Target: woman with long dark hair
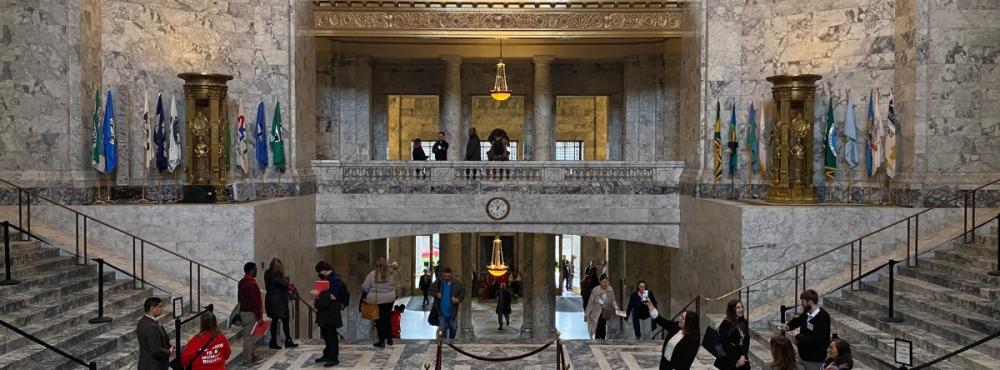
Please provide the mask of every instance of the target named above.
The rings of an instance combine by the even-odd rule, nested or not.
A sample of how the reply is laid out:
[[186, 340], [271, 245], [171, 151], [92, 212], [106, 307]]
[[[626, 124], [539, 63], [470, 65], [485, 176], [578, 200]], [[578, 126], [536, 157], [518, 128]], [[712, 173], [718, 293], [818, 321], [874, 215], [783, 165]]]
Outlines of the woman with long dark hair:
[[795, 351], [791, 341], [782, 334], [771, 337], [770, 344], [770, 351], [772, 356], [773, 362], [763, 368], [766, 370], [806, 370], [803, 366], [796, 362]]
[[750, 343], [748, 323], [745, 317], [745, 309], [743, 303], [737, 299], [733, 299], [728, 302], [726, 310], [726, 317], [723, 322], [719, 325], [718, 331], [724, 353], [716, 359], [714, 364], [718, 369], [725, 370], [750, 370], [750, 365], [748, 357]]
[[689, 311], [683, 311], [677, 316], [676, 321], [665, 319], [652, 304], [653, 303], [647, 300], [646, 305], [654, 322], [668, 332], [662, 347], [659, 368], [661, 370], [687, 370], [691, 368], [700, 346], [700, 328], [698, 315]]
[[273, 257], [264, 275], [265, 287], [266, 291], [265, 296], [265, 309], [267, 316], [273, 320], [270, 329], [271, 337], [269, 346], [273, 349], [281, 349], [277, 340], [279, 323], [282, 328], [285, 339], [284, 342], [285, 348], [294, 348], [299, 346], [292, 341], [290, 333], [290, 325], [289, 320], [290, 316], [289, 305], [290, 298], [289, 289], [290, 280], [285, 271], [282, 260]]
[[824, 362], [822, 370], [849, 370], [853, 368], [853, 360], [850, 345], [844, 340], [836, 337], [832, 339], [827, 351], [827, 358]]
[[644, 280], [639, 280], [636, 285], [636, 289], [630, 296], [626, 311], [626, 317], [630, 318], [633, 324], [634, 335], [636, 339], [641, 339], [642, 335], [641, 327], [643, 321], [649, 320], [649, 312], [645, 304], [646, 301], [651, 301], [654, 307], [659, 306], [652, 291], [648, 290]]

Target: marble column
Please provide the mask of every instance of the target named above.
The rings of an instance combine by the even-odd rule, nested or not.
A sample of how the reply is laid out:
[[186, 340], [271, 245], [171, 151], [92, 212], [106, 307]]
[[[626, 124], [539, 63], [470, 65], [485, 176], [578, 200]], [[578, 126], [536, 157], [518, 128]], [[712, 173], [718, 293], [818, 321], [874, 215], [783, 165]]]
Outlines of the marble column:
[[631, 293], [639, 280], [644, 280], [647, 284], [647, 288], [653, 292], [659, 307], [670, 308], [670, 258], [669, 247], [644, 243], [624, 242], [624, 270], [621, 277], [625, 279], [623, 295]]
[[[369, 272], [372, 261], [370, 257], [371, 244], [368, 240], [344, 244], [335, 245], [326, 249], [326, 260], [330, 262], [334, 269], [341, 277], [344, 283], [350, 288], [352, 293], [360, 297], [359, 287]], [[348, 339], [372, 339], [374, 331], [371, 321], [361, 319], [358, 306], [360, 301], [352, 296], [348, 308], [343, 311], [344, 327], [338, 331]], [[314, 336], [318, 338], [318, 331], [314, 331]]]
[[609, 283], [614, 289], [620, 306], [622, 304], [623, 294], [622, 289], [628, 286], [625, 278], [627, 273], [626, 269], [628, 268], [626, 264], [628, 252], [624, 241], [609, 239], [608, 244], [608, 251], [607, 272], [609, 279]]
[[554, 100], [551, 79], [551, 62], [555, 60], [553, 56], [534, 56], [533, 60], [535, 73], [534, 84], [534, 161], [547, 161], [554, 160], [555, 152], [555, 133]]
[[404, 296], [421, 293], [414, 288], [415, 284], [415, 275], [422, 273], [422, 268], [415, 270], [415, 236], [407, 236], [405, 237], [390, 238], [388, 243], [389, 255], [388, 261], [395, 261], [399, 263], [400, 267], [399, 277], [396, 286], [398, 296]]
[[553, 337], [555, 330], [555, 268], [556, 264], [555, 257], [555, 236], [551, 234], [534, 234], [531, 249], [531, 258], [533, 262], [531, 271], [532, 279], [532, 293], [533, 299], [530, 308], [533, 312], [532, 318], [532, 338], [539, 339], [547, 339]]
[[533, 272], [534, 264], [533, 251], [532, 247], [534, 243], [533, 234], [527, 233], [518, 234], [516, 249], [519, 260], [518, 270], [522, 278], [522, 305], [523, 309], [522, 324], [520, 334], [520, 338], [532, 338], [534, 330], [534, 312], [533, 307], [536, 295], [534, 285], [535, 278]]
[[464, 135], [462, 131], [462, 125], [461, 108], [462, 110], [461, 71], [462, 57], [455, 55], [447, 55], [440, 58], [446, 62], [445, 75], [445, 80], [443, 85], [442, 102], [441, 108], [442, 114], [440, 122], [440, 130], [446, 133], [446, 139], [449, 143], [448, 156], [448, 160], [463, 160], [462, 151], [464, 147]]

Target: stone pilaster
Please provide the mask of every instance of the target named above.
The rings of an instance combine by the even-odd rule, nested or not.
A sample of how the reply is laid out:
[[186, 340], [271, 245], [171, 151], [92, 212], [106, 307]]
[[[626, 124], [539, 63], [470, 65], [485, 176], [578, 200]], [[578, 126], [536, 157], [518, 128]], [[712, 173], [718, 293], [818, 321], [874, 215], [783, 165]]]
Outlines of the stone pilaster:
[[533, 60], [535, 72], [534, 85], [534, 161], [547, 161], [554, 160], [555, 154], [555, 134], [554, 101], [551, 79], [551, 62], [555, 60], [553, 56], [534, 56]]
[[440, 122], [441, 131], [445, 132], [447, 137], [446, 139], [450, 144], [448, 151], [448, 156], [449, 160], [458, 160], [462, 159], [463, 140], [465, 135], [462, 131], [462, 117], [461, 113], [462, 101], [461, 71], [462, 57], [456, 55], [442, 56], [441, 58], [446, 64], [441, 106], [442, 115]]
[[520, 335], [521, 338], [532, 338], [534, 330], [534, 316], [535, 312], [532, 308], [536, 297], [534, 284], [535, 278], [533, 273], [534, 265], [533, 251], [532, 247], [534, 243], [533, 234], [527, 233], [522, 233], [518, 235], [518, 241], [515, 247], [517, 251], [518, 259], [518, 269], [522, 278], [522, 290], [523, 294], [522, 301], [523, 313], [521, 330]]
[[525, 304], [526, 311], [530, 309], [533, 313], [531, 320], [533, 328], [531, 337], [537, 339], [547, 339], [553, 337], [555, 330], [555, 251], [555, 236], [550, 234], [534, 234], [531, 249], [531, 258], [533, 262], [531, 273], [532, 277], [531, 294], [533, 298], [530, 306]]

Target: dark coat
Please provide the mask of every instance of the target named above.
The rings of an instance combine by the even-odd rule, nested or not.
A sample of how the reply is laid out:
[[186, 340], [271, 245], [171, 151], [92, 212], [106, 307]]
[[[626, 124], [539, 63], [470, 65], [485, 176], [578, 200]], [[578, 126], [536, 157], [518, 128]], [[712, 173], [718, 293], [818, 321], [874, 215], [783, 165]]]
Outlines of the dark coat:
[[412, 159], [414, 160], [421, 161], [425, 161], [429, 158], [420, 146], [414, 146], [413, 150], [412, 151]]
[[289, 280], [287, 276], [283, 276], [272, 270], [266, 270], [264, 276], [265, 286], [266, 290], [264, 302], [267, 316], [273, 318], [289, 318]]
[[478, 135], [472, 134], [469, 138], [466, 148], [465, 159], [467, 161], [481, 161], [481, 144]]
[[160, 324], [154, 320], [144, 315], [138, 322], [136, 332], [139, 345], [138, 370], [167, 370], [169, 367], [170, 353], [170, 341], [168, 335]]
[[815, 362], [820, 362], [826, 359], [826, 351], [830, 343], [831, 331], [831, 319], [828, 313], [824, 309], [820, 308], [816, 316], [810, 322], [808, 319], [808, 312], [803, 312], [797, 317], [791, 320], [788, 324], [789, 330], [794, 330], [800, 328], [799, 334], [795, 336], [799, 355], [804, 361]]
[[511, 294], [508, 289], [500, 289], [496, 296], [497, 301], [496, 312], [498, 314], [511, 314], [511, 304], [512, 298]]
[[[452, 284], [451, 291], [452, 297], [458, 300], [458, 303], [452, 305], [452, 317], [458, 317], [459, 310], [461, 302], [464, 300], [464, 288], [462, 284], [453, 278], [451, 282]], [[435, 296], [433, 307], [432, 309], [437, 310], [439, 306], [439, 300], [436, 296], [439, 292], [443, 292], [441, 286], [443, 280], [437, 280], [431, 285], [430, 292], [431, 295]]]
[[[720, 325], [718, 329], [719, 336], [723, 350], [727, 355], [717, 358], [714, 364], [718, 369], [725, 370], [750, 370], [749, 355], [750, 342], [749, 333], [745, 333], [741, 336], [740, 330], [735, 327], [729, 320], [724, 320]], [[748, 360], [741, 368], [735, 366], [741, 356], [745, 356]]]
[[344, 307], [342, 303], [336, 302], [334, 299], [339, 289], [343, 289], [343, 283], [339, 276], [334, 273], [328, 276], [327, 280], [330, 281], [330, 289], [319, 293], [316, 299], [316, 303], [315, 307], [317, 311], [316, 322], [319, 327], [328, 327], [339, 328], [343, 326], [343, 322], [341, 312]]
[[[641, 320], [648, 319], [650, 316], [648, 307], [643, 303], [642, 298], [635, 290], [629, 297], [629, 301], [626, 310], [626, 316], [630, 316], [634, 314]], [[658, 307], [658, 303], [652, 291], [647, 290], [649, 299], [652, 303], [654, 307]]]
[[663, 356], [663, 352], [671, 338], [678, 333], [681, 329], [676, 321], [667, 320], [661, 316], [658, 316], [652, 321], [668, 332], [659, 353], [660, 359], [659, 370], [689, 370], [695, 360], [700, 344], [698, 338], [694, 336], [685, 336], [674, 348], [673, 354], [671, 356], [672, 361], [667, 361]]
[[447, 151], [449, 147], [449, 143], [446, 141], [436, 141], [432, 147], [432, 152], [435, 157], [435, 160], [442, 161], [447, 160]]

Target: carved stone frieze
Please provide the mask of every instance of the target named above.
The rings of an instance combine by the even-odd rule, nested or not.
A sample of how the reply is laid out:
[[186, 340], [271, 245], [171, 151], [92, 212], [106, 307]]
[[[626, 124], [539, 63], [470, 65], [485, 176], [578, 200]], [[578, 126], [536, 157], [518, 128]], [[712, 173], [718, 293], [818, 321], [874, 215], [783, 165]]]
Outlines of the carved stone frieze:
[[496, 35], [500, 33], [507, 36], [549, 34], [589, 36], [667, 36], [679, 34], [681, 30], [681, 8], [676, 6], [666, 7], [583, 7], [579, 8], [531, 7], [434, 7], [358, 6], [331, 6], [318, 4], [314, 12], [317, 35], [428, 35], [443, 36]]

